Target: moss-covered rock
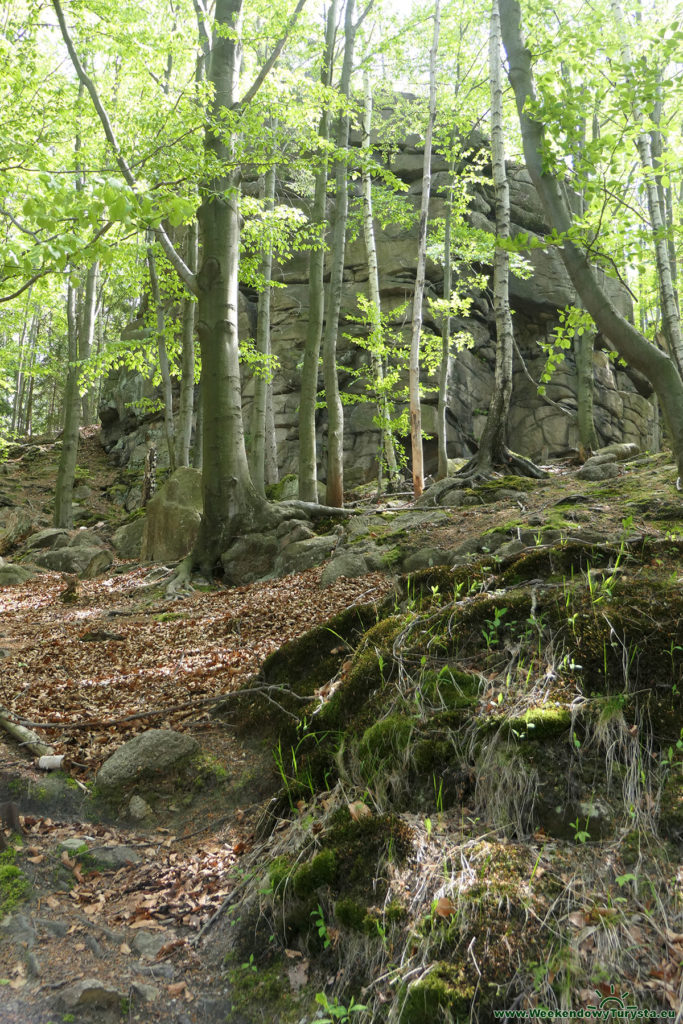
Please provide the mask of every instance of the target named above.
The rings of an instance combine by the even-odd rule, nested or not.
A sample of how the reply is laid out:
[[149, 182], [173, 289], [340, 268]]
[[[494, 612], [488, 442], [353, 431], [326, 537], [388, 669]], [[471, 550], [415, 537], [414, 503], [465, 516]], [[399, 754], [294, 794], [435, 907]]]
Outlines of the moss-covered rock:
[[324, 886], [331, 885], [334, 881], [337, 870], [337, 856], [333, 849], [325, 848], [310, 861], [304, 864], [295, 871], [292, 877], [293, 890], [296, 896], [303, 900]]
[[462, 966], [445, 962], [439, 962], [430, 966], [430, 970], [418, 980], [409, 985], [399, 996], [402, 1006], [398, 1020], [402, 1024], [434, 1024], [439, 1021], [451, 1021], [455, 1024], [459, 1024], [471, 1020], [470, 1011], [475, 992], [475, 985], [468, 980]]

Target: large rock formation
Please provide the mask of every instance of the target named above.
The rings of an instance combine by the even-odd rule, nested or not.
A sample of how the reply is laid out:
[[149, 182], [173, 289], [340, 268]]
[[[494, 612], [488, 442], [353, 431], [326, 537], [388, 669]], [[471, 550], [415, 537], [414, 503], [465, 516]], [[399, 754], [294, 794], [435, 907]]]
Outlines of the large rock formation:
[[[534, 269], [530, 278], [511, 277], [511, 295], [517, 346], [509, 438], [514, 449], [535, 459], [561, 454], [577, 446], [576, 375], [573, 354], [569, 352], [547, 388], [547, 397], [540, 396], [533, 382], [539, 380], [546, 358], [540, 344], [546, 342], [558, 320], [558, 309], [577, 301], [557, 248], [531, 248], [524, 256]], [[272, 290], [272, 347], [280, 362], [273, 383], [275, 421], [281, 474], [296, 472], [298, 455], [298, 417], [301, 360], [309, 310], [308, 259], [304, 252], [275, 270], [276, 278], [287, 287]], [[493, 383], [495, 336], [490, 290], [476, 294], [469, 317], [454, 321], [453, 329], [469, 333], [474, 343], [453, 358], [449, 398], [449, 456], [470, 456], [484, 425]], [[659, 440], [655, 406], [637, 392], [629, 377], [601, 351], [594, 352], [595, 420], [600, 444], [622, 441], [635, 442], [642, 448], [657, 449]], [[157, 443], [160, 465], [164, 465], [163, 428], [161, 422], [144, 422], [143, 406], [136, 407], [145, 390], [139, 379], [126, 378], [123, 388], [111, 389], [102, 411], [103, 439], [121, 465], [135, 465], [145, 460], [147, 436]], [[376, 224], [381, 297], [385, 312], [397, 308], [412, 298], [416, 264], [417, 220], [410, 228]], [[358, 296], [367, 293], [367, 264], [362, 236], [347, 243], [338, 363], [350, 371], [342, 374], [342, 388], [357, 390], [350, 372], [368, 358], [366, 352], [343, 338], [344, 333], [357, 334]], [[346, 482], [349, 487], [374, 476], [377, 440], [371, 403], [347, 406], [345, 428]], [[524, 167], [509, 165], [512, 230], [539, 238], [546, 230], [541, 204]], [[418, 211], [421, 197], [422, 156], [415, 136], [396, 149], [389, 162], [390, 170], [408, 186], [406, 199]], [[493, 190], [488, 178], [470, 186], [469, 221], [472, 227], [493, 233]], [[441, 265], [428, 260], [423, 328], [438, 335], [440, 328], [428, 310], [427, 300], [442, 296], [443, 272]], [[431, 218], [444, 216], [448, 169], [442, 157], [433, 156]], [[242, 294], [241, 333], [245, 338], [255, 332], [255, 294]], [[632, 315], [629, 294], [617, 281], [605, 278], [604, 284], [616, 306], [627, 316]], [[435, 430], [436, 394], [431, 392], [423, 405], [423, 428], [428, 435]], [[322, 479], [325, 472], [326, 417], [323, 409], [318, 416], [318, 447]], [[254, 382], [245, 373], [244, 398], [245, 423], [248, 429]], [[427, 471], [435, 468], [436, 440], [424, 442]], [[410, 306], [400, 329], [408, 335]], [[129, 506], [137, 504], [135, 494], [128, 497]]]

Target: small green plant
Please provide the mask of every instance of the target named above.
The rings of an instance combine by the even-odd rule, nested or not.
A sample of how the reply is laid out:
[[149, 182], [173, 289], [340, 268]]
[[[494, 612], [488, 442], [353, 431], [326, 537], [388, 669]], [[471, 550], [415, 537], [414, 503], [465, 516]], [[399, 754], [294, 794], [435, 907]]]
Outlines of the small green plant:
[[574, 831], [574, 839], [576, 843], [585, 844], [590, 838], [590, 834], [587, 830], [588, 822], [588, 817], [583, 828], [582, 829], [578, 815], [575, 822], [570, 823], [571, 827]]
[[248, 961], [244, 962], [240, 965], [242, 969], [246, 971], [250, 971], [255, 973], [259, 970], [254, 960], [254, 955], [255, 954], [251, 953]]
[[329, 1015], [321, 1018], [316, 1018], [317, 1024], [345, 1024], [351, 1020], [351, 1014], [363, 1012], [367, 1007], [362, 1004], [356, 1003], [353, 996], [348, 1007], [340, 1003], [335, 996], [332, 1003], [324, 992], [318, 992], [315, 997], [316, 1001], [323, 1009], [325, 1013]]
[[482, 634], [486, 643], [487, 649], [490, 649], [496, 638], [498, 631], [501, 627], [503, 618], [507, 612], [507, 607], [494, 609], [494, 618], [485, 620], [486, 625], [488, 629], [483, 629]]
[[311, 912], [318, 935], [323, 944], [323, 948], [326, 949], [330, 947], [331, 943], [328, 930], [321, 905], [318, 904], [317, 908]]

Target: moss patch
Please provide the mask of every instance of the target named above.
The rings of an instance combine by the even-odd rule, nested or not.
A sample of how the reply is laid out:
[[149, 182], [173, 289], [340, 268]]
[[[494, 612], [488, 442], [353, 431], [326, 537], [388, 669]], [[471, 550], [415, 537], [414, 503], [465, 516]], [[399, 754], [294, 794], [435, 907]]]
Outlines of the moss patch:
[[475, 991], [474, 984], [467, 980], [463, 966], [438, 961], [424, 977], [410, 985], [399, 997], [403, 1002], [399, 1018], [400, 1024], [434, 1024], [439, 1021], [446, 1020], [459, 1024], [470, 1020], [470, 1009]]

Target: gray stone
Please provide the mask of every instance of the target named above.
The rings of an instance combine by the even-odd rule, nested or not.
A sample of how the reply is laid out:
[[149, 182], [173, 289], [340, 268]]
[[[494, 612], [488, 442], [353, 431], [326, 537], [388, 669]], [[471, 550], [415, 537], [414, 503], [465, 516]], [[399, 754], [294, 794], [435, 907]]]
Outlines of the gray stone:
[[353, 578], [366, 574], [369, 570], [367, 561], [363, 554], [353, 551], [345, 551], [328, 562], [323, 571], [320, 580], [320, 586], [325, 587], [331, 585], [340, 577]]
[[132, 949], [140, 955], [148, 959], [151, 959], [156, 956], [160, 949], [174, 938], [173, 933], [154, 931], [156, 932], [141, 930], [137, 931], [132, 943]]
[[403, 561], [402, 568], [404, 572], [411, 572], [427, 568], [437, 565], [443, 565], [450, 564], [451, 558], [450, 552], [437, 548], [430, 548], [419, 549], [408, 556]]
[[25, 945], [29, 948], [33, 946], [36, 940], [36, 931], [34, 923], [29, 915], [20, 912], [8, 914], [0, 920], [0, 932]]
[[191, 549], [199, 529], [202, 507], [201, 472], [190, 468], [179, 468], [169, 479], [148, 504], [142, 546], [142, 559], [156, 561], [175, 561], [184, 557]]
[[640, 454], [640, 449], [636, 443], [615, 443], [598, 450], [595, 455], [611, 454], [619, 461], [631, 460]]
[[74, 533], [69, 539], [67, 545], [69, 547], [77, 547], [81, 546], [94, 547], [106, 547], [106, 544], [102, 536], [93, 530], [81, 528]]
[[108, 868], [117, 870], [122, 867], [134, 864], [140, 863], [142, 859], [139, 853], [135, 850], [129, 847], [122, 845], [117, 845], [113, 846], [106, 846], [94, 847], [89, 851], [99, 864], [105, 865]]
[[65, 547], [40, 553], [34, 557], [35, 564], [54, 571], [80, 575], [84, 578], [92, 578], [110, 566], [113, 560], [111, 554], [101, 548], [83, 545], [75, 547]]
[[99, 552], [92, 556], [86, 567], [81, 571], [80, 576], [83, 579], [93, 579], [102, 574], [112, 565], [113, 561], [111, 553], [102, 548]]
[[32, 578], [34, 574], [32, 571], [25, 567], [5, 562], [4, 560], [0, 559], [0, 587], [11, 586], [21, 584]]
[[280, 549], [284, 549], [288, 545], [297, 541], [310, 539], [316, 536], [315, 531], [306, 523], [299, 521], [289, 521], [280, 525], [286, 528], [280, 533], [278, 528], [278, 539]]
[[54, 1002], [56, 1007], [63, 1011], [86, 1011], [92, 1009], [110, 1011], [119, 1014], [122, 1000], [128, 993], [117, 990], [114, 986], [106, 984], [95, 978], [87, 978], [63, 989], [55, 998]]
[[291, 573], [304, 571], [320, 564], [328, 558], [337, 541], [337, 536], [325, 535], [291, 543], [277, 556], [274, 566], [274, 575], [283, 576]]
[[272, 573], [276, 555], [278, 550], [278, 540], [271, 534], [251, 533], [237, 539], [221, 556], [221, 560], [224, 570], [226, 582], [236, 585], [244, 585], [265, 577]]
[[132, 786], [139, 782], [146, 782], [160, 778], [168, 774], [174, 774], [178, 767], [199, 750], [199, 745], [193, 737], [170, 730], [153, 729], [140, 734], [121, 746], [103, 764], [96, 777], [96, 786], [101, 793], [115, 795], [120, 789]]
[[112, 535], [112, 540], [117, 556], [123, 560], [140, 559], [145, 523], [144, 517], [139, 517], [132, 522], [123, 525]]
[[30, 537], [26, 543], [27, 550], [48, 549], [53, 548], [58, 541], [64, 539], [68, 540], [69, 536], [69, 532], [65, 529], [55, 528], [47, 528], [37, 532]]
[[59, 843], [59, 848], [65, 850], [70, 854], [74, 854], [87, 848], [88, 844], [85, 839], [78, 837], [70, 837]]
[[615, 462], [605, 462], [596, 464], [587, 462], [576, 473], [577, 478], [592, 481], [602, 481], [618, 477], [620, 470]]
[[496, 553], [497, 557], [504, 558], [513, 556], [524, 550], [526, 546], [521, 540], [511, 540], [499, 547]]
[[134, 821], [141, 822], [153, 815], [152, 809], [149, 805], [143, 798], [136, 794], [129, 800], [128, 811], [129, 817]]
[[49, 919], [48, 918], [36, 917], [35, 924], [42, 929], [59, 938], [64, 938], [67, 934], [70, 926], [67, 922]]
[[35, 527], [35, 518], [22, 508], [2, 509], [2, 519], [0, 523], [0, 554], [5, 554], [27, 537]]
[[153, 985], [143, 983], [135, 981], [131, 985], [131, 993], [147, 1002], [153, 1002], [159, 998], [161, 993], [159, 988]]
[[93, 492], [91, 488], [84, 484], [82, 484], [74, 488], [73, 495], [74, 500], [79, 502], [88, 500], [92, 496]]

